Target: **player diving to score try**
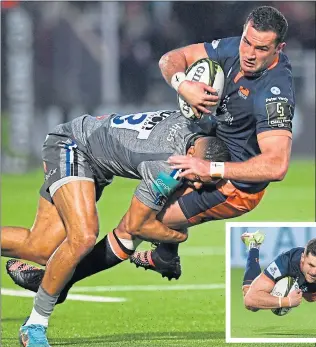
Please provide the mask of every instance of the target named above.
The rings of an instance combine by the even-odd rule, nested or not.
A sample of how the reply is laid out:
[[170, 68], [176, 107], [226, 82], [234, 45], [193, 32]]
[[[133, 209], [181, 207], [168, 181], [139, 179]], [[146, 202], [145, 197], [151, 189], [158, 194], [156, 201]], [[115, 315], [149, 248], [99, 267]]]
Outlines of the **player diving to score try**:
[[[264, 234], [259, 231], [252, 233], [245, 233], [240, 237], [247, 247], [249, 251], [244, 275], [243, 284], [244, 304], [247, 309], [255, 312], [261, 309], [269, 309], [285, 307], [294, 307], [299, 306], [303, 297], [309, 302], [316, 302], [316, 239], [310, 240], [305, 247], [297, 247], [283, 253], [278, 256], [261, 272], [259, 260], [259, 249], [264, 240]], [[296, 279], [299, 289], [292, 291], [287, 296], [282, 298], [271, 295], [273, 289], [276, 282], [282, 278], [288, 276]]]

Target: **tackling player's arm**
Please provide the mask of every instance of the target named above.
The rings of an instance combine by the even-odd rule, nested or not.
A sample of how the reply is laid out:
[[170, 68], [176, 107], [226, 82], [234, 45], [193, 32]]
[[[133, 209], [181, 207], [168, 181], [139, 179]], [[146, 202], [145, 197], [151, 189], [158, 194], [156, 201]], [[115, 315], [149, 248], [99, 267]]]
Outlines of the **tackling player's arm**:
[[288, 169], [290, 157], [292, 141], [290, 136], [290, 132], [281, 130], [269, 131], [268, 137], [258, 135], [258, 142], [261, 152], [261, 154], [250, 159], [244, 162], [231, 162], [219, 163], [223, 165], [219, 167], [212, 167], [212, 164], [208, 161], [197, 158], [181, 156], [173, 156], [169, 158], [168, 162], [173, 165], [172, 168], [182, 169], [186, 169], [180, 174], [181, 178], [191, 173], [197, 175], [205, 182], [209, 182], [213, 178], [222, 178], [243, 181], [259, 182], [268, 181], [281, 181], [285, 176]]
[[268, 181], [280, 181], [284, 179], [288, 169], [291, 151], [292, 140], [288, 131], [278, 130], [269, 131], [269, 137], [261, 136], [266, 133], [262, 133], [258, 135], [258, 142], [261, 152], [261, 154], [241, 163], [225, 163], [225, 167], [224, 178], [229, 179], [242, 180], [255, 182]]
[[198, 60], [209, 57], [203, 43], [198, 43], [170, 51], [162, 56], [159, 62], [159, 66], [163, 76], [167, 83], [173, 87], [191, 106], [196, 116], [199, 117], [197, 110], [207, 113], [211, 112], [204, 107], [217, 105], [218, 97], [215, 95], [205, 93], [208, 92], [216, 94], [216, 90], [204, 83], [199, 82], [187, 81], [185, 79], [185, 72], [188, 67]]
[[244, 303], [247, 308], [270, 309], [284, 307], [294, 307], [298, 306], [301, 302], [302, 296], [302, 291], [298, 290], [292, 292], [286, 297], [276, 297], [270, 294], [274, 287], [275, 282], [263, 273], [253, 281], [253, 282], [244, 298]]
[[125, 230], [128, 234], [146, 239], [147, 240], [153, 240], [162, 242], [177, 243], [184, 242], [187, 238], [187, 234], [179, 232], [175, 230], [169, 228], [156, 219], [157, 213], [159, 211], [156, 211], [147, 206], [139, 200], [134, 196], [132, 200], [131, 204], [127, 212], [123, 218], [120, 224], [119, 228]]

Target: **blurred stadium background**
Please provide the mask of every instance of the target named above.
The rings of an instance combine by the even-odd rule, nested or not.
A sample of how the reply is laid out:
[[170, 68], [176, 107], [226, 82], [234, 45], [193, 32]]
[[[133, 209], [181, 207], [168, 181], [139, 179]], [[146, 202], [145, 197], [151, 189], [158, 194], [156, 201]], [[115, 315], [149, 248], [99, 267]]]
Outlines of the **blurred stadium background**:
[[[96, 115], [112, 112], [127, 113], [157, 109], [177, 108], [176, 94], [163, 80], [158, 67], [158, 60], [167, 51], [188, 44], [241, 34], [243, 22], [249, 11], [263, 2], [162, 2], [28, 1], [2, 1], [1, 26], [1, 162], [2, 166], [1, 209], [2, 225], [32, 225], [40, 186], [43, 178], [41, 167], [41, 147], [47, 133], [55, 125], [72, 119], [84, 113]], [[224, 283], [225, 275], [224, 220], [192, 228], [189, 242], [179, 247], [184, 271], [180, 281], [168, 283], [155, 274], [138, 270], [127, 263], [83, 281], [76, 287], [77, 293], [83, 294], [126, 298], [127, 302], [106, 304], [70, 301], [56, 309], [49, 330], [52, 346], [149, 346], [225, 346], [224, 337], [225, 308]], [[315, 2], [264, 2], [280, 9], [286, 16], [290, 25], [286, 51], [291, 58], [295, 80], [297, 105], [295, 112], [293, 158], [289, 172], [283, 183], [272, 184], [259, 207], [249, 214], [238, 218], [237, 221], [315, 221]], [[118, 179], [106, 191], [102, 200], [99, 204], [101, 235], [115, 227], [127, 207], [137, 182]], [[32, 299], [20, 297], [14, 292], [9, 296], [3, 294], [1, 302], [2, 324], [2, 347], [16, 346], [18, 328], [31, 309]], [[7, 259], [2, 260], [2, 288], [18, 290], [5, 273], [4, 265]], [[236, 304], [241, 304], [239, 275], [232, 290], [236, 295]], [[297, 336], [301, 334], [294, 322], [287, 332]], [[258, 334], [265, 337], [266, 332], [263, 328]], [[120, 289], [111, 291], [111, 285]], [[146, 291], [143, 286], [153, 285]], [[247, 316], [243, 321], [254, 318]]]
[[[2, 172], [23, 172], [40, 162], [41, 146], [48, 131], [57, 124], [67, 121], [84, 113], [96, 115], [112, 112], [125, 113], [177, 107], [175, 93], [163, 80], [158, 67], [158, 59], [169, 50], [192, 43], [207, 41], [222, 37], [239, 35], [246, 16], [250, 10], [263, 2], [152, 2], [43, 1], [2, 1], [1, 42], [2, 121], [5, 142], [2, 149]], [[314, 158], [315, 98], [315, 2], [264, 2], [275, 6], [283, 12], [290, 23], [286, 50], [292, 62], [295, 81], [297, 104], [294, 129], [294, 155]]]

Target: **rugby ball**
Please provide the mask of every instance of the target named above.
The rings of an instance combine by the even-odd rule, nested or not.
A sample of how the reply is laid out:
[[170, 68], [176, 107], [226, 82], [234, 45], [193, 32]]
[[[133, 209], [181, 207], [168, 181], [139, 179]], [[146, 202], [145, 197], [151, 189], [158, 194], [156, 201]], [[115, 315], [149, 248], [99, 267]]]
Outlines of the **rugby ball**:
[[[299, 286], [297, 282], [294, 278], [290, 277], [285, 277], [276, 282], [276, 283], [271, 293], [271, 295], [278, 297], [285, 297], [291, 292], [294, 290], [299, 289]], [[282, 316], [290, 312], [292, 308], [288, 308], [284, 307], [280, 308], [270, 309], [275, 314], [279, 316]]]
[[[216, 89], [219, 99], [217, 105], [211, 107], [207, 107], [212, 113], [216, 111], [221, 98], [223, 92], [225, 79], [223, 70], [218, 63], [214, 61], [207, 58], [204, 58], [197, 61], [186, 69], [186, 80], [191, 81], [202, 82]], [[184, 117], [191, 119], [195, 119], [196, 117], [190, 105], [184, 100], [182, 96], [178, 94], [178, 104], [181, 112]], [[200, 118], [204, 115], [200, 112]]]

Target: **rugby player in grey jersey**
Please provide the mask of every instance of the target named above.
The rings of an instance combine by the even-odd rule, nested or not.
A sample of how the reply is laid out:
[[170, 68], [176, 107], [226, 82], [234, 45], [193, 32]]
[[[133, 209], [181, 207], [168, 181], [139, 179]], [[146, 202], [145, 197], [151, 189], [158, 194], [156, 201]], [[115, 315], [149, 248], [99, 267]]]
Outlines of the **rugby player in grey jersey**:
[[[34, 306], [30, 316], [20, 329], [20, 341], [23, 346], [49, 346], [46, 336], [48, 321], [61, 292], [73, 275], [78, 264], [94, 247], [99, 231], [96, 202], [100, 197], [104, 188], [112, 182], [113, 176], [118, 176], [141, 180], [133, 196], [130, 207], [117, 228], [96, 245], [95, 249], [101, 248], [108, 267], [113, 266], [128, 258], [134, 251], [139, 241], [138, 237], [151, 240], [178, 243], [186, 240], [187, 234], [170, 228], [159, 221], [156, 217], [172, 194], [182, 183], [177, 177], [179, 172], [170, 168], [167, 159], [172, 155], [190, 155], [205, 158], [217, 147], [223, 155], [222, 161], [227, 161], [229, 157], [228, 150], [220, 144], [218, 139], [204, 136], [199, 127], [176, 111], [159, 111], [127, 115], [115, 115], [96, 117], [85, 115], [65, 124], [59, 125], [46, 138], [42, 149], [45, 175], [45, 181], [40, 192], [40, 198], [36, 217], [33, 228], [3, 227], [1, 237], [2, 255], [26, 259], [46, 265], [46, 271], [34, 300]], [[187, 176], [194, 181], [194, 176]]]

